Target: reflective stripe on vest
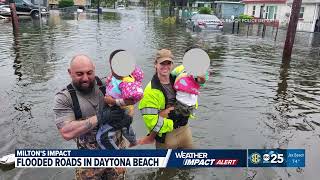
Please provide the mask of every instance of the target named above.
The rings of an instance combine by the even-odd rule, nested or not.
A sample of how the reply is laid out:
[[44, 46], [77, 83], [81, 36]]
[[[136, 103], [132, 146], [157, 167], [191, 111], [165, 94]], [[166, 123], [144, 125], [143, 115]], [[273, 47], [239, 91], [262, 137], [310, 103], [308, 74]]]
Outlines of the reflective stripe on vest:
[[155, 108], [144, 108], [140, 110], [141, 114], [144, 115], [157, 115], [159, 112], [159, 110]]
[[164, 123], [164, 118], [159, 115], [158, 114], [158, 118], [157, 122], [152, 131], [159, 132], [162, 127]]

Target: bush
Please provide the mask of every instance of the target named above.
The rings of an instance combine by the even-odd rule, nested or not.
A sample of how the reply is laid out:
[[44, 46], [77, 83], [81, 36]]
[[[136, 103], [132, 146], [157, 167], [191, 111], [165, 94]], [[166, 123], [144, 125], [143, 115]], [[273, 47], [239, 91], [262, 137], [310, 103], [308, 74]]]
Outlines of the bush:
[[174, 16], [172, 17], [168, 17], [164, 19], [162, 19], [162, 23], [167, 25], [171, 25], [176, 23], [176, 17]]
[[239, 19], [244, 19], [249, 20], [253, 19], [253, 17], [249, 15], [241, 14], [240, 14], [238, 18]]
[[59, 2], [59, 6], [58, 4], [59, 8], [69, 7], [74, 5], [74, 1], [72, 0], [60, 0]]
[[201, 7], [199, 10], [199, 14], [211, 14], [212, 12], [211, 8], [207, 7]]

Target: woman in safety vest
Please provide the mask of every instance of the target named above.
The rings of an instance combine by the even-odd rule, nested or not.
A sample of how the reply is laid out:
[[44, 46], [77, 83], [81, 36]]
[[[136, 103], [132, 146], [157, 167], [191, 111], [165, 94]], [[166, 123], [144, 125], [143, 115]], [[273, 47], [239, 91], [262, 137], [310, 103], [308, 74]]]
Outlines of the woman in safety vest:
[[[176, 103], [176, 92], [173, 87], [175, 81], [177, 70], [181, 71], [184, 69], [179, 66], [171, 73], [173, 66], [173, 56], [170, 50], [162, 49], [157, 52], [155, 62], [154, 61], [156, 72], [151, 81], [149, 82], [144, 91], [144, 96], [139, 105], [139, 109], [142, 114], [142, 116], [150, 135], [155, 136], [156, 142], [156, 148], [175, 149], [181, 148], [184, 149], [190, 149], [193, 147], [192, 138], [192, 134], [188, 122], [189, 116], [185, 116], [181, 114], [178, 114], [173, 110]], [[198, 76], [197, 81], [200, 83], [205, 83], [205, 77]]]

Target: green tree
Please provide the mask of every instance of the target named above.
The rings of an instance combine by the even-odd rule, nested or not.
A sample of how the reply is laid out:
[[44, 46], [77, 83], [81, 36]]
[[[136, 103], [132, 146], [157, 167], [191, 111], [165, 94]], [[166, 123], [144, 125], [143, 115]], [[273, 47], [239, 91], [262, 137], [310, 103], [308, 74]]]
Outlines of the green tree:
[[72, 0], [60, 0], [58, 5], [59, 7], [60, 8], [69, 7], [74, 5], [74, 1]]
[[201, 7], [199, 10], [199, 14], [212, 14], [212, 12], [211, 8], [207, 7]]

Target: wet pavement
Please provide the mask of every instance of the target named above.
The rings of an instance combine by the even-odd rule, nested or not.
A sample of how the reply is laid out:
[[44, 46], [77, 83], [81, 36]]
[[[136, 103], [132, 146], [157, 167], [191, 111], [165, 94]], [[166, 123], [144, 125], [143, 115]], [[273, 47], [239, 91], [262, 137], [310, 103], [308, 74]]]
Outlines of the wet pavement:
[[[299, 148], [306, 149], [306, 168], [232, 168], [192, 169], [159, 171], [155, 169], [130, 169], [126, 179], [258, 179], [316, 179], [320, 156], [319, 152], [320, 130], [320, 73], [319, 69], [320, 51], [319, 34], [302, 33], [298, 32], [290, 67], [281, 64], [282, 49], [285, 31], [279, 30], [276, 42], [274, 40], [272, 30], [268, 30], [265, 38], [261, 38], [257, 27], [253, 27], [247, 35], [246, 27], [237, 35], [225, 28], [225, 32], [205, 32], [197, 33], [191, 32], [181, 24], [173, 25], [163, 24], [159, 16], [140, 7], [124, 11], [104, 13], [98, 24], [96, 14], [81, 14], [78, 21], [76, 15], [60, 15], [56, 13], [43, 20], [42, 28], [39, 27], [39, 21], [28, 19], [20, 20], [20, 32], [14, 37], [10, 22], [0, 21], [0, 127], [0, 156], [11, 153], [17, 148], [74, 148], [76, 143], [64, 141], [58, 133], [53, 120], [52, 103], [55, 92], [64, 87], [70, 80], [67, 73], [68, 64], [73, 55], [80, 53], [87, 54], [96, 62], [97, 74], [103, 78], [109, 71], [106, 58], [115, 49], [122, 48], [132, 51], [145, 73], [144, 85], [150, 80], [154, 72], [153, 61], [156, 50], [162, 48], [171, 48], [179, 64], [186, 48], [196, 43], [208, 51], [211, 59], [210, 78], [206, 85], [201, 91], [196, 120], [191, 121], [193, 136], [196, 147], [205, 149], [210, 148]], [[0, 179], [73, 179], [73, 169], [16, 169], [0, 168]], [[133, 126], [139, 136], [145, 135], [146, 131], [140, 115], [136, 113]], [[150, 145], [136, 148], [154, 148]]]

